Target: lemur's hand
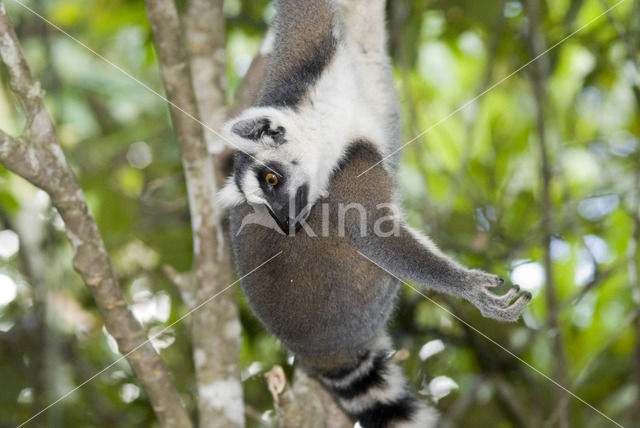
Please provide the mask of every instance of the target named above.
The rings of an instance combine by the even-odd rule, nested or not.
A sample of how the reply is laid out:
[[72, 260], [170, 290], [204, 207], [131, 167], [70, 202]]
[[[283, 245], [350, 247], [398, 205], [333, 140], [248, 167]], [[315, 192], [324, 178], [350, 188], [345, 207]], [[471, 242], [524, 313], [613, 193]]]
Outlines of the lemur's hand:
[[478, 308], [483, 316], [501, 321], [513, 322], [518, 320], [521, 313], [532, 299], [531, 293], [525, 291], [512, 303], [513, 299], [519, 294], [520, 288], [516, 285], [511, 288], [506, 294], [499, 296], [487, 289], [499, 286], [504, 285], [504, 279], [499, 276], [476, 270], [469, 271], [469, 286], [463, 296]]

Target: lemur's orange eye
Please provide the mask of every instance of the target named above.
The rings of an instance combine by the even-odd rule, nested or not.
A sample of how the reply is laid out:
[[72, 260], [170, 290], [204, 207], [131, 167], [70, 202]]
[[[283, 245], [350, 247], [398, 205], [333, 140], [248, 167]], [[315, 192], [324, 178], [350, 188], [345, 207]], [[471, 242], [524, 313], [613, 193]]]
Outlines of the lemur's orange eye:
[[278, 179], [276, 175], [272, 173], [268, 173], [265, 177], [265, 182], [271, 186], [276, 186], [278, 183]]

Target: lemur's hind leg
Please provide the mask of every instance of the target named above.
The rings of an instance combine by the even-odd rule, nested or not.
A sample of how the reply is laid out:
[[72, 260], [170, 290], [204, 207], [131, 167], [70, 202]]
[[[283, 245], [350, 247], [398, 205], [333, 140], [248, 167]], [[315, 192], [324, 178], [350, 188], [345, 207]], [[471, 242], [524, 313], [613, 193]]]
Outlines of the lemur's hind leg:
[[379, 116], [385, 128], [387, 140], [385, 152], [389, 153], [395, 149], [401, 137], [402, 129], [399, 104], [396, 92], [393, 86], [391, 64], [387, 51], [387, 34], [385, 22], [385, 0], [335, 0], [338, 7], [348, 48], [352, 53], [353, 64], [363, 88], [364, 95]]
[[387, 37], [385, 27], [385, 8], [386, 0], [335, 0], [339, 11], [340, 17], [346, 28], [347, 33], [350, 37], [361, 49], [363, 53], [372, 57], [378, 55], [386, 58], [386, 47]]

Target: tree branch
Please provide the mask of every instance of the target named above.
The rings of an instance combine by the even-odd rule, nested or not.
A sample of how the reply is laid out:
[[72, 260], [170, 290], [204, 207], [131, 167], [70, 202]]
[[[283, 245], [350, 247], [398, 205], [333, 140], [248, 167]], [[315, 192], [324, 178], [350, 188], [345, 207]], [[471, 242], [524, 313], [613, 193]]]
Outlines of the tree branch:
[[[192, 332], [198, 389], [201, 393], [217, 381], [228, 382], [232, 376], [233, 383], [240, 384], [239, 394], [238, 405], [222, 407], [215, 402], [216, 397], [200, 393], [198, 401], [200, 425], [204, 427], [220, 427], [243, 426], [244, 409], [241, 395], [240, 372], [241, 331], [237, 304], [233, 292], [221, 297], [215, 304], [205, 306], [195, 315]], [[192, 82], [200, 118], [211, 128], [219, 129], [227, 115], [226, 47], [225, 22], [222, 0], [189, 0], [183, 20], [186, 46], [189, 56]], [[198, 303], [210, 297], [232, 282], [233, 270], [230, 243], [222, 226], [216, 220], [222, 217], [214, 212], [215, 231], [207, 239], [217, 238], [217, 245], [205, 250], [213, 252], [202, 256], [209, 258], [217, 254], [215, 277], [206, 279], [199, 284], [196, 298]], [[211, 131], [204, 129], [206, 145], [213, 154], [214, 182], [210, 185], [217, 191], [216, 183], [223, 183], [227, 174], [220, 165], [226, 155], [222, 141]]]
[[4, 5], [0, 0], [0, 54], [8, 72], [11, 86], [29, 117], [23, 136], [13, 138], [3, 133], [0, 136], [0, 161], [9, 169], [47, 192], [64, 221], [67, 234], [74, 251], [73, 265], [90, 289], [103, 316], [106, 328], [117, 341], [120, 352], [125, 354], [138, 379], [146, 392], [161, 425], [165, 427], [190, 427], [191, 423], [178, 394], [171, 382], [167, 368], [145, 335], [143, 328], [130, 311], [113, 269], [96, 224], [88, 208], [82, 191], [57, 141], [53, 124], [42, 102], [42, 92], [39, 82], [34, 79], [21, 52], [18, 40], [7, 15]]
[[[147, 15], [152, 28], [167, 96], [171, 103], [172, 122], [181, 148], [192, 222], [194, 262], [190, 276], [196, 280], [176, 281], [176, 285], [184, 285], [181, 290], [187, 304], [193, 307], [219, 293], [233, 281], [229, 246], [217, 224], [214, 201], [216, 190], [216, 173], [209, 157], [203, 126], [193, 118], [204, 118], [208, 127], [217, 128], [225, 117], [224, 48], [224, 25], [221, 0], [190, 0], [185, 18], [187, 49], [183, 40], [180, 19], [173, 0], [146, 0]], [[244, 410], [239, 365], [241, 330], [234, 293], [230, 292], [218, 295], [214, 304], [204, 306], [193, 314], [192, 334], [198, 393], [199, 420], [204, 427], [244, 427]]]
[[[551, 186], [552, 176], [544, 115], [546, 62], [543, 57], [531, 64], [531, 78], [536, 105], [537, 127], [538, 139], [541, 163], [542, 199], [542, 218], [544, 261], [546, 285], [545, 291], [549, 325], [553, 333], [553, 346], [555, 358], [554, 373], [555, 380], [561, 384], [565, 384], [566, 376], [566, 358], [562, 333], [557, 319], [558, 309], [551, 254], [552, 225], [551, 220]], [[537, 58], [544, 50], [544, 42], [538, 30], [539, 8], [538, 0], [524, 0], [528, 16], [528, 25], [527, 44], [532, 57]], [[568, 417], [567, 412], [568, 396], [564, 390], [557, 388], [558, 418], [560, 428], [568, 428]]]
[[304, 370], [296, 369], [292, 384], [289, 386], [281, 366], [274, 366], [265, 376], [272, 395], [278, 418], [279, 427], [284, 428], [349, 428], [353, 426], [353, 422], [347, 417], [331, 396], [320, 383], [306, 374]]
[[[187, 0], [186, 11], [183, 17], [183, 28], [190, 66], [192, 80], [200, 119], [212, 129], [218, 129], [226, 118], [226, 96], [227, 90], [225, 43], [225, 21], [222, 8], [223, 0]], [[222, 149], [222, 142], [217, 135], [205, 129], [205, 139], [209, 147], [218, 150]]]

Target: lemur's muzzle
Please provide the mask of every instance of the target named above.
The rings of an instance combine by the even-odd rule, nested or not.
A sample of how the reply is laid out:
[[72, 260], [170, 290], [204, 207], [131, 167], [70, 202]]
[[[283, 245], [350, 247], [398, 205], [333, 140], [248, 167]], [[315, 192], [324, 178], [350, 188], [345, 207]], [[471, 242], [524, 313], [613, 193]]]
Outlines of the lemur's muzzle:
[[297, 189], [293, 197], [289, 196], [285, 198], [281, 198], [270, 201], [270, 206], [267, 206], [268, 211], [283, 232], [288, 235], [293, 235], [302, 227], [302, 223], [307, 219], [310, 209], [308, 206], [308, 185], [305, 184]]

